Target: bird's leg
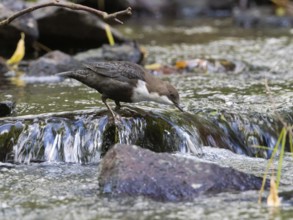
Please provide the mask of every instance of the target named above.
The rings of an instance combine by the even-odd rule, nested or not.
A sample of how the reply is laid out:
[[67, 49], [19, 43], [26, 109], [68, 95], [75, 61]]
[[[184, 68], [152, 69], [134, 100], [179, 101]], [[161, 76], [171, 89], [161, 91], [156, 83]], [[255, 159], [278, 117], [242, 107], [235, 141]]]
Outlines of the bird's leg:
[[115, 120], [115, 116], [116, 117], [114, 112], [113, 111], [107, 103], [107, 101], [106, 103], [107, 97], [103, 96], [102, 97], [102, 101], [106, 106], [112, 115], [114, 120]]
[[116, 110], [118, 110], [122, 107], [121, 106], [119, 101], [115, 101], [116, 106], [115, 109]]

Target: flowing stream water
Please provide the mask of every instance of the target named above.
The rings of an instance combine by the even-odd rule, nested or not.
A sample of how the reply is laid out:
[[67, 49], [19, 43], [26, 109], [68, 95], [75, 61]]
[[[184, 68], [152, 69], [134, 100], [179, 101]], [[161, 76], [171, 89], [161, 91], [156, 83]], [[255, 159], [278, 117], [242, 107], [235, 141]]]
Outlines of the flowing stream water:
[[[266, 158], [270, 156], [283, 125], [277, 117], [276, 112], [280, 114], [288, 124], [292, 124], [293, 118], [292, 60], [293, 48], [291, 31], [286, 29], [268, 30], [249, 30], [237, 29], [226, 20], [200, 21], [191, 21], [187, 20], [161, 24], [151, 21], [146, 25], [126, 24], [120, 28], [126, 34], [137, 39], [147, 50], [146, 64], [158, 63], [173, 66], [177, 60], [208, 59], [224, 59], [245, 65], [239, 72], [212, 72], [200, 70], [160, 77], [169, 81], [178, 88], [187, 113], [181, 113], [172, 107], [151, 103], [128, 104], [121, 112], [123, 116], [122, 126], [115, 138], [105, 133], [112, 134], [107, 113], [98, 93], [74, 80], [60, 81], [53, 77], [34, 78], [17, 77], [0, 81], [0, 100], [11, 100], [17, 102], [14, 116], [0, 119], [0, 160], [6, 163], [0, 163], [0, 219], [218, 219], [291, 219], [293, 215], [292, 200], [293, 184], [292, 157], [289, 153], [285, 154], [280, 190], [283, 197], [283, 207], [272, 209], [263, 204], [257, 204], [258, 192], [224, 193], [212, 196], [202, 196], [191, 202], [171, 203], [161, 203], [145, 198], [111, 198], [100, 195], [97, 176], [100, 159], [110, 145], [118, 140], [121, 143], [134, 143], [158, 152], [168, 152], [185, 157], [197, 157], [223, 166], [227, 166], [262, 177], [267, 164]], [[271, 89], [273, 101], [269, 99], [265, 86], [266, 79]], [[254, 147], [259, 145], [268, 146], [266, 150]], [[277, 160], [275, 165], [271, 172], [276, 172]], [[266, 191], [263, 196], [268, 196]]]

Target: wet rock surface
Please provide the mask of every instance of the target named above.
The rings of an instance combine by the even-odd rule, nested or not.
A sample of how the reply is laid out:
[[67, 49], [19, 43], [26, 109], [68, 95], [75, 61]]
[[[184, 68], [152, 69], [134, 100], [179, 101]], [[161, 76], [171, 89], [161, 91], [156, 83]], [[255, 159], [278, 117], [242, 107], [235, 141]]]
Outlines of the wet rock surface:
[[[13, 52], [20, 37], [20, 32], [24, 32], [26, 36], [25, 40], [27, 49], [26, 53], [32, 56], [32, 51], [42, 51], [45, 47], [45, 51], [58, 49], [67, 52], [74, 53], [91, 48], [95, 48], [109, 42], [108, 41], [105, 31], [106, 23], [99, 17], [84, 11], [76, 11], [67, 9], [60, 7], [44, 7], [17, 18], [9, 24], [0, 27], [0, 45], [2, 49], [1, 56], [9, 57]], [[20, 0], [15, 1], [11, 0], [7, 0], [0, 3], [0, 21], [23, 9], [48, 2], [40, 1], [27, 3]], [[121, 43], [127, 40], [119, 31], [110, 26], [113, 37], [116, 43]], [[70, 1], [62, 1], [65, 2], [70, 3]]]
[[[1, 219], [60, 219], [72, 218], [73, 214], [77, 219], [136, 219], [143, 220], [159, 218], [184, 220], [189, 219], [213, 219], [217, 216], [221, 216], [233, 219], [244, 215], [248, 215], [260, 220], [264, 218], [269, 219], [272, 214], [267, 212], [267, 207], [262, 212], [261, 206], [257, 204], [258, 194], [255, 190], [251, 191], [215, 194], [214, 196], [207, 196], [203, 195], [198, 197], [193, 201], [181, 202], [159, 202], [142, 196], [138, 197], [110, 198], [99, 193], [99, 184], [97, 176], [99, 166], [95, 164], [84, 165], [68, 163], [32, 163], [29, 165], [13, 165], [7, 164], [9, 167], [0, 168], [0, 175], [1, 179], [0, 184], [1, 189], [0, 198], [2, 205], [0, 215]], [[252, 172], [258, 175], [262, 175], [259, 171], [265, 169], [266, 165], [262, 159], [253, 159], [239, 155], [234, 155], [232, 164], [225, 153], [227, 150], [211, 149], [210, 154], [211, 158], [216, 157], [218, 163], [226, 162], [228, 166], [237, 166], [234, 168]], [[288, 204], [285, 196], [283, 200], [282, 216], [287, 216], [290, 220], [292, 198]], [[290, 185], [292, 185], [291, 164], [286, 163], [287, 171], [284, 175], [283, 180], [287, 180]], [[262, 207], [266, 205], [262, 202]], [[292, 192], [288, 189], [288, 193]], [[292, 158], [291, 156], [286, 159]]]
[[53, 75], [60, 72], [76, 69], [81, 66], [81, 63], [73, 58], [69, 55], [60, 51], [52, 51], [37, 59], [29, 63], [27, 74], [29, 75], [38, 76], [44, 76]]
[[126, 42], [122, 44], [116, 44], [112, 46], [105, 44], [100, 48], [95, 49], [91, 49], [83, 52], [78, 53], [73, 57], [77, 60], [83, 62], [94, 62], [103, 60], [104, 61], [127, 61], [137, 63], [139, 64], [143, 62], [144, 58], [144, 53], [137, 42], [135, 42], [129, 41], [131, 42]]
[[203, 162], [164, 153], [156, 153], [143, 149], [138, 146], [117, 144], [110, 149], [102, 160], [100, 167], [99, 181], [101, 192], [116, 196], [145, 196], [150, 197], [156, 200], [165, 201], [178, 201], [191, 200], [202, 194], [213, 194], [228, 191], [234, 191], [257, 190], [260, 188], [262, 180], [261, 178], [250, 175], [228, 168], [221, 167], [212, 163]]
[[142, 63], [144, 58], [144, 54], [139, 45], [137, 42], [127, 42], [127, 43], [120, 45], [116, 45], [112, 46], [108, 45], [103, 45], [102, 49], [103, 59], [107, 61], [129, 61], [135, 63]]
[[[143, 52], [139, 48], [138, 44], [130, 42], [129, 44], [115, 45], [114, 46], [104, 45], [100, 48], [94, 49], [79, 53], [74, 56], [65, 53], [58, 50], [49, 52], [35, 60], [32, 61], [22, 68], [26, 71], [28, 76], [48, 76], [65, 71], [68, 71], [81, 68], [83, 63], [89, 62], [117, 60], [134, 62], [137, 63], [142, 63], [144, 56]], [[5, 66], [3, 66], [3, 71], [5, 71]]]
[[[257, 205], [258, 195], [257, 191], [229, 192], [210, 195], [201, 195], [193, 201], [177, 203], [162, 203], [141, 196], [137, 197], [110, 198], [99, 193], [97, 169], [101, 154], [90, 152], [102, 152], [99, 138], [103, 132], [114, 134], [103, 129], [108, 113], [98, 93], [72, 80], [62, 82], [14, 84], [23, 78], [15, 76], [6, 82], [0, 81], [0, 100], [17, 100], [15, 117], [0, 118], [1, 130], [1, 160], [16, 163], [14, 169], [4, 168], [0, 170], [0, 211], [0, 219], [70, 219], [74, 217], [82, 219], [212, 219], [233, 219], [237, 218], [271, 219], [273, 214], [265, 206], [266, 191], [263, 196], [263, 206]], [[135, 34], [148, 50], [147, 63], [158, 63], [171, 65], [178, 60], [195, 59], [199, 57], [216, 59], [241, 60], [253, 66], [262, 66], [266, 69], [249, 70], [241, 74], [211, 73], [202, 72], [182, 74], [175, 74], [163, 79], [169, 81], [179, 89], [182, 103], [188, 113], [182, 114], [167, 106], [148, 103], [131, 104], [131, 108], [138, 108], [153, 113], [154, 120], [149, 119], [151, 141], [143, 142], [147, 146], [153, 146], [152, 151], [162, 152], [166, 150], [161, 143], [169, 143], [170, 152], [174, 153], [174, 146], [186, 146], [188, 142], [194, 143], [198, 140], [202, 140], [204, 145], [211, 145], [207, 153], [207, 147], [202, 148], [203, 158], [222, 166], [226, 166], [262, 177], [267, 167], [267, 159], [244, 156], [248, 151], [260, 156], [262, 150], [251, 146], [266, 143], [273, 147], [282, 126], [276, 118], [274, 110], [265, 90], [264, 78], [269, 79], [269, 85], [276, 103], [276, 111], [282, 115], [288, 124], [292, 124], [292, 47], [290, 30], [269, 30], [269, 33], [257, 28], [257, 34], [251, 30], [236, 29], [232, 26], [227, 27], [224, 19], [218, 19], [213, 23], [206, 23], [201, 20], [189, 21], [186, 26], [176, 20], [173, 27], [155, 22], [150, 25], [139, 23], [140, 30], [128, 24], [123, 27], [130, 33]], [[285, 153], [280, 187], [280, 191], [292, 194], [292, 154]], [[124, 140], [145, 130], [145, 121], [131, 114], [124, 122], [125, 126], [120, 138]], [[289, 206], [284, 199], [280, 212], [274, 213], [275, 218], [292, 217], [291, 197], [286, 196]], [[179, 155], [187, 153], [187, 148], [181, 147]], [[109, 135], [106, 139], [109, 143], [113, 144], [113, 136]], [[271, 169], [268, 175], [275, 175], [277, 170]], [[216, 148], [219, 147], [231, 149], [239, 154], [234, 154], [229, 150]], [[273, 169], [278, 167], [278, 161], [274, 161]], [[174, 134], [178, 134], [180, 138], [174, 141]], [[176, 132], [179, 126], [184, 132]], [[122, 116], [126, 116], [123, 111], [118, 111]], [[193, 153], [187, 156], [194, 159]], [[147, 118], [145, 112], [142, 118]], [[142, 142], [135, 144], [143, 146]], [[101, 113], [95, 116], [102, 109]]]
[[[37, 21], [39, 28], [40, 36], [39, 40], [44, 44], [51, 49], [59, 49], [65, 51], [76, 51], [85, 50], [91, 48], [95, 48], [103, 44], [108, 42], [105, 30], [105, 22], [98, 17], [92, 14], [82, 11], [75, 11], [59, 7], [46, 7], [33, 12], [34, 17]], [[115, 42], [120, 43], [125, 41], [126, 39], [123, 35], [114, 28], [111, 27], [111, 31], [114, 38]]]
[[[122, 117], [121, 126], [115, 128], [108, 120], [109, 112], [101, 109], [105, 109], [104, 105], [97, 96], [96, 91], [91, 97], [91, 91], [86, 88], [88, 99], [94, 103], [99, 102], [100, 109], [96, 110], [72, 112], [72, 106], [86, 107], [85, 101], [75, 98], [84, 93], [83, 89], [79, 91], [73, 86], [70, 91], [64, 92], [63, 88], [57, 89], [48, 88], [50, 95], [45, 100], [42, 94], [45, 88], [34, 85], [30, 90], [39, 102], [31, 104], [42, 113], [42, 106], [49, 104], [49, 108], [53, 110], [61, 106], [71, 112], [45, 114], [28, 116], [12, 117], [1, 120], [1, 125], [0, 146], [16, 146], [13, 152], [11, 147], [5, 148], [2, 160], [11, 153], [17, 152], [9, 159], [21, 162], [29, 160], [52, 160], [70, 162], [77, 162], [96, 161], [95, 153], [104, 154], [110, 146], [118, 142], [138, 145], [156, 152], [175, 152], [190, 153], [194, 155], [201, 155], [201, 145], [228, 149], [236, 153], [253, 157], [270, 158], [283, 124], [273, 114], [249, 112], [239, 114], [237, 108], [234, 109], [236, 112], [225, 110], [206, 109], [200, 106], [195, 107], [189, 106], [187, 112], [183, 113], [170, 108], [162, 110], [167, 107], [154, 105], [151, 109], [141, 103], [136, 107], [123, 107], [117, 113]], [[64, 155], [63, 150], [66, 145], [74, 145], [74, 154], [79, 156], [68, 157]], [[282, 115], [287, 123], [292, 124], [292, 113], [287, 109]], [[17, 115], [25, 106], [20, 102], [15, 111]], [[287, 152], [291, 149], [288, 141], [285, 147]], [[60, 97], [60, 104], [56, 103], [56, 96]], [[266, 146], [269, 148], [265, 149], [256, 146]], [[72, 85], [73, 80], [67, 82]], [[198, 107], [203, 108], [197, 111]]]
[[[0, 160], [5, 160], [21, 162], [34, 161], [41, 161], [88, 162], [98, 161], [100, 156], [105, 154], [111, 145], [117, 143], [136, 144], [156, 152], [175, 152], [190, 153], [198, 156], [202, 155], [201, 146], [208, 146], [228, 149], [236, 153], [253, 157], [270, 158], [282, 126], [281, 122], [272, 116], [259, 114], [240, 116], [236, 114], [221, 112], [209, 111], [193, 114], [174, 111], [154, 111], [141, 108], [125, 107], [117, 112], [122, 118], [121, 125], [116, 127], [108, 121], [108, 111], [82, 111], [27, 116], [5, 118], [0, 121], [0, 145], [3, 153]], [[286, 121], [291, 122], [291, 114], [283, 114]], [[67, 146], [74, 146], [73, 150], [65, 154]], [[289, 141], [285, 146], [286, 151], [290, 150]], [[269, 149], [263, 149], [256, 146], [267, 146]]]
[[54, 161], [63, 162], [90, 163], [99, 162], [100, 156], [105, 154], [112, 145], [116, 143], [133, 144], [140, 144], [142, 147], [150, 149], [156, 152], [189, 152], [195, 155], [199, 155], [202, 153], [200, 140], [196, 138], [197, 133], [193, 134], [189, 127], [178, 127], [160, 115], [140, 109], [127, 110], [122, 108], [118, 113], [122, 115], [121, 124], [117, 127], [110, 123], [106, 111], [90, 112], [64, 113], [49, 115], [38, 115], [26, 117], [12, 117], [4, 119], [0, 123], [0, 161], [5, 161], [21, 163], [26, 163], [40, 161]]
[[10, 115], [13, 111], [15, 107], [15, 103], [10, 101], [2, 101], [4, 102], [0, 102], [0, 117], [6, 116]]
[[[234, 190], [217, 194], [200, 195], [193, 202], [165, 203], [155, 201], [143, 196], [112, 198], [100, 194], [97, 173], [97, 167], [101, 157], [100, 153], [108, 153], [103, 144], [109, 148], [115, 141], [115, 129], [103, 129], [107, 121], [108, 114], [97, 93], [73, 81], [17, 84], [23, 78], [16, 76], [7, 79], [12, 85], [0, 80], [0, 100], [17, 100], [16, 117], [0, 118], [0, 160], [15, 163], [11, 169], [0, 164], [0, 219], [72, 219], [72, 216], [82, 219], [208, 219], [242, 218], [267, 219], [272, 218], [272, 213], [256, 204], [258, 195], [256, 191], [235, 192]], [[151, 147], [151, 151], [164, 152], [180, 151], [179, 157], [188, 152], [187, 143], [195, 143], [212, 146], [202, 148], [203, 154], [201, 159], [206, 159], [221, 166], [233, 167], [237, 170], [263, 177], [267, 164], [266, 159], [243, 156], [247, 154], [266, 158], [271, 150], [264, 152], [252, 145], [267, 145], [272, 149], [278, 137], [282, 125], [275, 116], [275, 112], [265, 90], [264, 78], [268, 79], [276, 105], [276, 111], [282, 115], [288, 124], [292, 124], [292, 48], [290, 31], [272, 30], [263, 33], [261, 29], [257, 29], [257, 33], [232, 27], [227, 27], [224, 19], [218, 19], [215, 26], [201, 21], [188, 21], [187, 27], [176, 21], [172, 27], [157, 23], [145, 24], [138, 30], [128, 23], [124, 27], [127, 33], [133, 33], [145, 45], [148, 51], [147, 63], [160, 63], [172, 66], [177, 60], [190, 60], [198, 58], [236, 60], [244, 61], [252, 66], [262, 66], [266, 69], [246, 70], [240, 74], [208, 73], [200, 70], [182, 75], [176, 74], [165, 78], [179, 89], [182, 101], [188, 113], [180, 114], [169, 107], [152, 103], [140, 103], [131, 105], [146, 111], [137, 117], [129, 113], [129, 118], [124, 120], [119, 139], [125, 143]], [[283, 205], [281, 212], [273, 213], [276, 218], [292, 215], [292, 155], [285, 153], [280, 187]], [[276, 170], [272, 169], [268, 175], [276, 175]], [[234, 154], [228, 150], [216, 147], [228, 148], [239, 154]], [[278, 161], [274, 161], [273, 169], [278, 167]], [[187, 157], [197, 160], [191, 153]], [[102, 134], [109, 134], [101, 140]], [[123, 110], [119, 114], [127, 116]], [[150, 138], [146, 142], [144, 135]], [[69, 111], [65, 114], [56, 112]], [[172, 146], [167, 149], [161, 146]], [[147, 134], [141, 134], [148, 129]], [[263, 201], [267, 195], [265, 191]]]

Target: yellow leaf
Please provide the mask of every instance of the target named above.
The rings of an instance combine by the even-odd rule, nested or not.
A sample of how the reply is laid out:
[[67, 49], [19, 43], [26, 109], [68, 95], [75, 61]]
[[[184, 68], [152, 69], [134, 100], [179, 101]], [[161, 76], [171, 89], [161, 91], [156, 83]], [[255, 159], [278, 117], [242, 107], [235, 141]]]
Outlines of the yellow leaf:
[[111, 30], [110, 26], [108, 24], [105, 24], [104, 28], [105, 26], [105, 31], [110, 45], [113, 46], [115, 43]]
[[152, 70], [157, 70], [161, 68], [162, 67], [161, 64], [157, 63], [155, 63], [153, 64], [145, 65], [145, 69]]
[[186, 61], [182, 60], [181, 61], [177, 61], [175, 65], [177, 67], [175, 68], [182, 69], [183, 69], [187, 67], [188, 65]]
[[286, 12], [286, 9], [283, 7], [277, 7], [275, 12], [277, 16], [281, 16], [279, 17], [284, 16], [285, 16]]
[[17, 65], [23, 58], [25, 54], [25, 43], [24, 38], [25, 40], [25, 35], [22, 31], [21, 35], [21, 39], [19, 40], [15, 51], [11, 58], [8, 61], [7, 59], [7, 64], [10, 65], [16, 64]]
[[267, 205], [273, 207], [278, 207], [282, 204], [281, 203], [280, 199], [278, 195], [278, 191], [274, 178], [272, 177], [270, 181], [270, 191], [269, 195], [267, 199]]

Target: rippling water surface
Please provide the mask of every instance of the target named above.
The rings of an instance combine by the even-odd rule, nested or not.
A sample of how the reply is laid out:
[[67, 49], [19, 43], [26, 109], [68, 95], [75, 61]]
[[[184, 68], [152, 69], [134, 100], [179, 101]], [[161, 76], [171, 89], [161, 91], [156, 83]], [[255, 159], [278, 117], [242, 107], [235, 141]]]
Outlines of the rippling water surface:
[[[279, 112], [292, 124], [293, 83], [292, 40], [290, 30], [244, 30], [231, 27], [229, 21], [177, 21], [176, 25], [167, 23], [162, 25], [151, 23], [141, 26], [126, 23], [121, 29], [129, 36], [137, 38], [144, 46], [148, 52], [146, 62], [173, 65], [177, 60], [203, 58], [238, 60], [248, 63], [248, 70], [238, 73], [210, 73], [202, 72], [164, 76], [163, 78], [172, 82], [179, 90], [183, 104], [190, 114], [197, 114], [204, 119], [219, 116], [222, 121], [223, 134], [225, 134], [225, 120], [232, 124], [230, 128], [250, 130], [251, 134], [247, 143], [260, 143], [255, 138], [258, 131], [263, 132], [262, 124], [267, 125], [266, 142], [274, 145], [275, 141], [268, 138], [274, 136], [271, 132], [277, 130], [274, 120], [275, 111]], [[67, 163], [50, 161], [50, 157], [55, 159], [52, 143], [57, 147], [61, 139], [52, 129], [53, 141], [44, 144], [50, 145], [46, 162], [25, 164], [0, 164], [0, 219], [216, 219], [268, 219], [272, 218], [289, 219], [293, 217], [292, 198], [284, 195], [283, 207], [276, 209], [269, 208], [264, 204], [257, 204], [258, 192], [224, 193], [211, 197], [201, 196], [191, 203], [160, 203], [144, 198], [127, 198], [121, 199], [104, 197], [98, 193], [97, 173], [100, 155], [84, 161], [78, 160], [74, 146], [84, 140], [75, 135], [68, 137], [67, 141], [75, 143], [72, 149], [67, 149]], [[105, 109], [98, 93], [73, 80], [60, 82], [55, 79], [43, 80], [26, 79], [22, 77], [16, 77], [11, 80], [0, 80], [0, 100], [11, 100], [17, 103], [14, 116], [28, 118], [32, 115], [41, 114], [44, 119], [52, 114], [77, 111], [86, 111], [88, 115], [85, 120], [76, 120], [76, 123], [87, 123], [95, 113]], [[203, 147], [203, 160], [211, 161], [223, 166], [228, 166], [261, 176], [266, 168], [266, 160], [234, 154], [228, 150]], [[292, 158], [288, 153], [285, 158], [280, 190], [286, 195], [293, 191]], [[151, 103], [140, 103], [131, 106], [146, 109], [156, 114], [176, 120], [177, 111], [167, 106]], [[131, 121], [125, 121], [128, 125], [120, 136], [126, 143], [131, 131]], [[267, 78], [272, 92], [275, 105], [268, 98], [264, 83]], [[194, 142], [184, 131], [180, 133], [187, 143]], [[203, 145], [212, 145], [216, 137], [211, 138], [204, 141]], [[101, 126], [106, 123], [107, 118], [102, 116], [98, 119]], [[88, 149], [99, 149], [99, 144], [95, 146], [89, 142]], [[180, 156], [194, 157], [181, 150]], [[89, 140], [100, 136], [92, 131], [93, 137], [88, 135]], [[96, 132], [105, 128], [96, 128], [92, 125], [91, 129]], [[257, 122], [258, 127], [250, 127], [252, 122]], [[137, 118], [142, 128], [145, 123]], [[18, 150], [23, 149], [18, 144]], [[28, 136], [22, 135], [23, 140]], [[101, 143], [97, 139], [95, 143]]]

